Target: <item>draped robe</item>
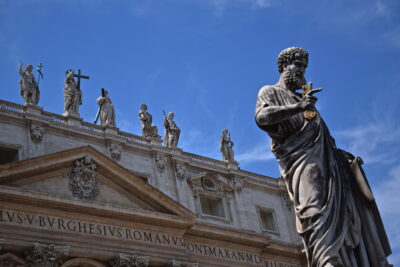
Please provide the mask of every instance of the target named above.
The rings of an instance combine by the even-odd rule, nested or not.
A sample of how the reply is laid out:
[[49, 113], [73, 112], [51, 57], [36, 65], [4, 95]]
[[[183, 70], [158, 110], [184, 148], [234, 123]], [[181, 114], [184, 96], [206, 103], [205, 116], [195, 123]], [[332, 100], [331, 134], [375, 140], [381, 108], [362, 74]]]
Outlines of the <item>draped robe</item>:
[[[386, 257], [391, 251], [375, 201], [368, 201], [362, 194], [357, 185], [348, 160], [348, 155], [352, 155], [337, 148], [325, 123], [317, 112], [315, 119], [308, 121], [304, 119], [303, 112], [295, 114], [284, 120], [272, 125], [257, 125], [263, 130], [267, 132], [271, 138], [271, 149], [279, 163], [281, 176], [285, 182], [296, 213], [296, 227], [303, 240], [308, 260], [308, 266], [313, 267], [331, 266], [372, 267], [389, 266]], [[300, 102], [301, 95], [276, 86], [264, 86], [259, 93], [256, 106], [256, 116], [264, 108], [271, 106], [284, 106]], [[369, 189], [368, 183], [364, 181]]]
[[100, 111], [100, 117], [101, 125], [115, 126], [116, 125], [115, 120], [115, 110], [110, 98], [107, 96], [103, 96], [105, 97], [99, 97], [96, 101], [100, 108], [99, 113]]

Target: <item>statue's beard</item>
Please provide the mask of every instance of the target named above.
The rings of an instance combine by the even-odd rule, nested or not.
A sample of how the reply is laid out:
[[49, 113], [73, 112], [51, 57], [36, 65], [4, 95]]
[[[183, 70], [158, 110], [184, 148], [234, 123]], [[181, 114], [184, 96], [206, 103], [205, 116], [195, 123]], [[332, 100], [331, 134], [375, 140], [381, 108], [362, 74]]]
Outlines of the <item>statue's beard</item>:
[[293, 71], [287, 70], [282, 73], [284, 81], [286, 85], [289, 89], [298, 89], [302, 88], [303, 85], [306, 85], [306, 81], [305, 77], [301, 74], [295, 72]]

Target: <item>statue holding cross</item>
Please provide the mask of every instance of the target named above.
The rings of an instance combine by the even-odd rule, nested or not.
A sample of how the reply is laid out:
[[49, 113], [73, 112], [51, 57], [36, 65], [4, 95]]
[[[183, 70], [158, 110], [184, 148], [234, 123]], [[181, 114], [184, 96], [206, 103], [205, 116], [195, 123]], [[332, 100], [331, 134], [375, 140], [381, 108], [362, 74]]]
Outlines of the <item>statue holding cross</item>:
[[[88, 79], [91, 77], [87, 76], [81, 75], [81, 70], [79, 69], [77, 74], [74, 73], [74, 69], [70, 69], [72, 70], [66, 71], [67, 75], [65, 79], [64, 96], [64, 115], [66, 116], [70, 115], [74, 115], [79, 117], [79, 107], [82, 103], [82, 92], [80, 86], [80, 79]], [[77, 79], [77, 83], [74, 78], [75, 76]]]

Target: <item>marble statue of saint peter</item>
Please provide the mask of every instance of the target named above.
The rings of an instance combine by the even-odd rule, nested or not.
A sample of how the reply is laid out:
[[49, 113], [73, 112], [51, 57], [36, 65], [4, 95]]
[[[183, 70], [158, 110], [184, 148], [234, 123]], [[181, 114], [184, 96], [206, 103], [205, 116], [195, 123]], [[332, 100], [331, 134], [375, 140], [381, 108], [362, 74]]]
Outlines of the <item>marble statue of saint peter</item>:
[[[308, 52], [301, 48], [292, 47], [282, 51], [278, 57], [278, 69], [280, 73], [280, 78], [276, 84], [262, 87], [259, 92], [256, 106], [255, 117], [257, 125], [271, 137], [271, 149], [279, 164], [281, 176], [287, 186], [287, 190], [295, 210], [297, 232], [301, 235], [307, 256], [309, 267], [343, 266], [348, 267], [377, 267], [390, 266], [386, 257], [392, 252], [373, 196], [361, 166], [362, 160], [336, 147], [335, 142], [322, 118], [315, 107], [317, 99], [313, 94], [322, 89], [316, 89], [303, 94], [295, 91], [306, 87], [305, 72], [308, 65]], [[315, 112], [311, 118], [306, 116], [309, 111]]]

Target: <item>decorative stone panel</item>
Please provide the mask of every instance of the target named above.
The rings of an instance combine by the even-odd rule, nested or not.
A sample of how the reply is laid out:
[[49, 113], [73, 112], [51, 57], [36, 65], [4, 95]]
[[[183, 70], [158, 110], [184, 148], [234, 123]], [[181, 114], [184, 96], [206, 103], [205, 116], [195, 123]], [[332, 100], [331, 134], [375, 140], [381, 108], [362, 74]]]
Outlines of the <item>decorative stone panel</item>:
[[148, 256], [129, 255], [121, 253], [118, 256], [110, 262], [110, 266], [113, 267], [147, 267], [149, 262], [150, 257]]
[[74, 196], [80, 199], [91, 200], [95, 199], [99, 193], [99, 181], [96, 175], [96, 166], [93, 160], [89, 156], [85, 156], [84, 158], [75, 161], [75, 166], [73, 170], [67, 175], [69, 180], [69, 188]]
[[27, 262], [28, 262], [30, 267], [59, 267], [67, 258], [69, 254], [70, 246], [60, 246], [53, 244], [47, 245], [49, 244], [34, 243], [32, 251], [29, 252], [26, 258]]

